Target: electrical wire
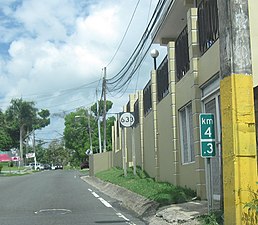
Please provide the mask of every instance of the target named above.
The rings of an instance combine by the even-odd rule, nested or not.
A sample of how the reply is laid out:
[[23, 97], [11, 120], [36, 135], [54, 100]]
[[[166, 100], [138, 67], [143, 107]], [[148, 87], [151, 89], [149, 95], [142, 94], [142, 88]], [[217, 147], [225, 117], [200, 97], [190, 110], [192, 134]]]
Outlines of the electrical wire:
[[134, 17], [139, 4], [140, 0], [138, 0], [138, 1], [135, 7], [132, 15], [128, 25], [127, 26], [126, 30], [116, 50], [113, 56], [110, 61], [106, 66], [107, 67], [112, 63], [115, 57], [120, 49], [121, 46], [126, 36], [132, 22]]
[[[124, 92], [128, 85], [131, 81], [135, 73], [143, 61], [147, 54], [150, 48], [152, 43], [151, 42], [146, 46], [147, 40], [152, 32], [157, 21], [160, 16], [161, 13], [166, 2], [165, 0], [160, 0], [157, 5], [151, 18], [149, 23], [142, 36], [138, 44], [129, 58], [125, 64], [119, 72], [115, 75], [109, 79], [106, 80], [107, 88], [107, 89], [110, 93], [113, 92]], [[144, 52], [139, 61], [139, 54], [140, 56], [143, 50]], [[146, 48], [145, 52], [143, 49], [145, 49]]]

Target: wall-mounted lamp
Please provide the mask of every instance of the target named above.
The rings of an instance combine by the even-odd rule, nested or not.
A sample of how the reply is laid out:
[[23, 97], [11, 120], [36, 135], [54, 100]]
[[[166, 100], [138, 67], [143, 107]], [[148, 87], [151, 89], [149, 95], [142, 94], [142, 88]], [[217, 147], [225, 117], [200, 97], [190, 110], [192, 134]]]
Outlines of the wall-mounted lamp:
[[157, 68], [156, 61], [156, 59], [159, 55], [159, 51], [156, 49], [151, 50], [151, 54], [150, 52], [152, 58], [154, 59], [154, 70], [158, 69]]

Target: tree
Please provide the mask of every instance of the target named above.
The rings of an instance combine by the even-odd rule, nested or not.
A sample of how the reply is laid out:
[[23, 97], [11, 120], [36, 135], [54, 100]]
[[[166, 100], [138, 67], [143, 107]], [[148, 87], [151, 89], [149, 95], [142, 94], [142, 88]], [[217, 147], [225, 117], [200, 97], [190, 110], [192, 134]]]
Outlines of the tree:
[[5, 119], [5, 117], [4, 113], [0, 110], [0, 150], [5, 150], [10, 149], [10, 148], [12, 145], [12, 139], [8, 131]]
[[[87, 109], [81, 108], [76, 111], [69, 114], [65, 116], [65, 123], [64, 136], [65, 144], [66, 148], [71, 150], [73, 153], [73, 160], [78, 162], [77, 164], [87, 159], [89, 157], [85, 153], [87, 149], [90, 149], [90, 138], [89, 134], [91, 134], [92, 145], [93, 147], [93, 152], [95, 153], [99, 152], [99, 141], [98, 128], [97, 119], [98, 121], [97, 112], [97, 105], [96, 103], [90, 107], [91, 111]], [[111, 127], [115, 118], [111, 117], [107, 119], [107, 151], [112, 149], [111, 145], [112, 131]], [[110, 110], [113, 104], [111, 101], [107, 101], [107, 110]], [[100, 115], [104, 114], [103, 113], [103, 104], [100, 104]], [[89, 123], [88, 118], [90, 121], [90, 125], [89, 127]], [[103, 128], [100, 129], [103, 131]]]
[[[98, 101], [99, 107], [99, 116], [103, 116], [104, 108], [104, 102], [105, 101], [102, 100]], [[93, 104], [91, 107], [90, 109], [94, 114], [96, 118], [98, 116], [97, 107], [97, 103]], [[107, 100], [106, 103], [106, 110], [107, 112], [112, 108], [113, 104], [111, 101]]]
[[[17, 147], [17, 140], [19, 140], [20, 146], [20, 155], [22, 159], [23, 157], [23, 141], [26, 135], [26, 130], [28, 134], [29, 133], [33, 130], [42, 128], [46, 126], [50, 123], [50, 119], [48, 118], [50, 114], [48, 110], [41, 110], [39, 113], [38, 110], [35, 106], [34, 102], [25, 101], [21, 98], [19, 99], [13, 99], [11, 100], [11, 104], [7, 109], [5, 113], [5, 117], [6, 119], [7, 125], [10, 130], [11, 135], [13, 139], [13, 147]], [[19, 139], [17, 138], [17, 134], [19, 134]]]

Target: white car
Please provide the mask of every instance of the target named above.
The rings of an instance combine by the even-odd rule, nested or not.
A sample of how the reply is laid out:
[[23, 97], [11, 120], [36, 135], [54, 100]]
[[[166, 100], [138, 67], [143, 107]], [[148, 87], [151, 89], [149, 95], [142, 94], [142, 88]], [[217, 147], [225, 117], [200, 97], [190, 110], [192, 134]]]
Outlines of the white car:
[[41, 163], [36, 163], [36, 167], [35, 168], [35, 163], [29, 163], [28, 167], [32, 169], [40, 170], [44, 170], [44, 165], [40, 164]]

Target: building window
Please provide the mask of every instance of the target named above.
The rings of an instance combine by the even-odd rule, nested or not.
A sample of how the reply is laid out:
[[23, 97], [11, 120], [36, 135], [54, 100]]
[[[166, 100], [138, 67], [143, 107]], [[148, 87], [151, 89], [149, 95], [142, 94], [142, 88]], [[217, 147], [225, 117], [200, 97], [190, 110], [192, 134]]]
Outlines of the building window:
[[180, 134], [181, 146], [182, 158], [182, 162], [183, 164], [190, 163], [195, 161], [194, 148], [193, 129], [192, 107], [192, 106], [193, 105], [189, 104], [183, 108], [179, 111], [180, 117]]

